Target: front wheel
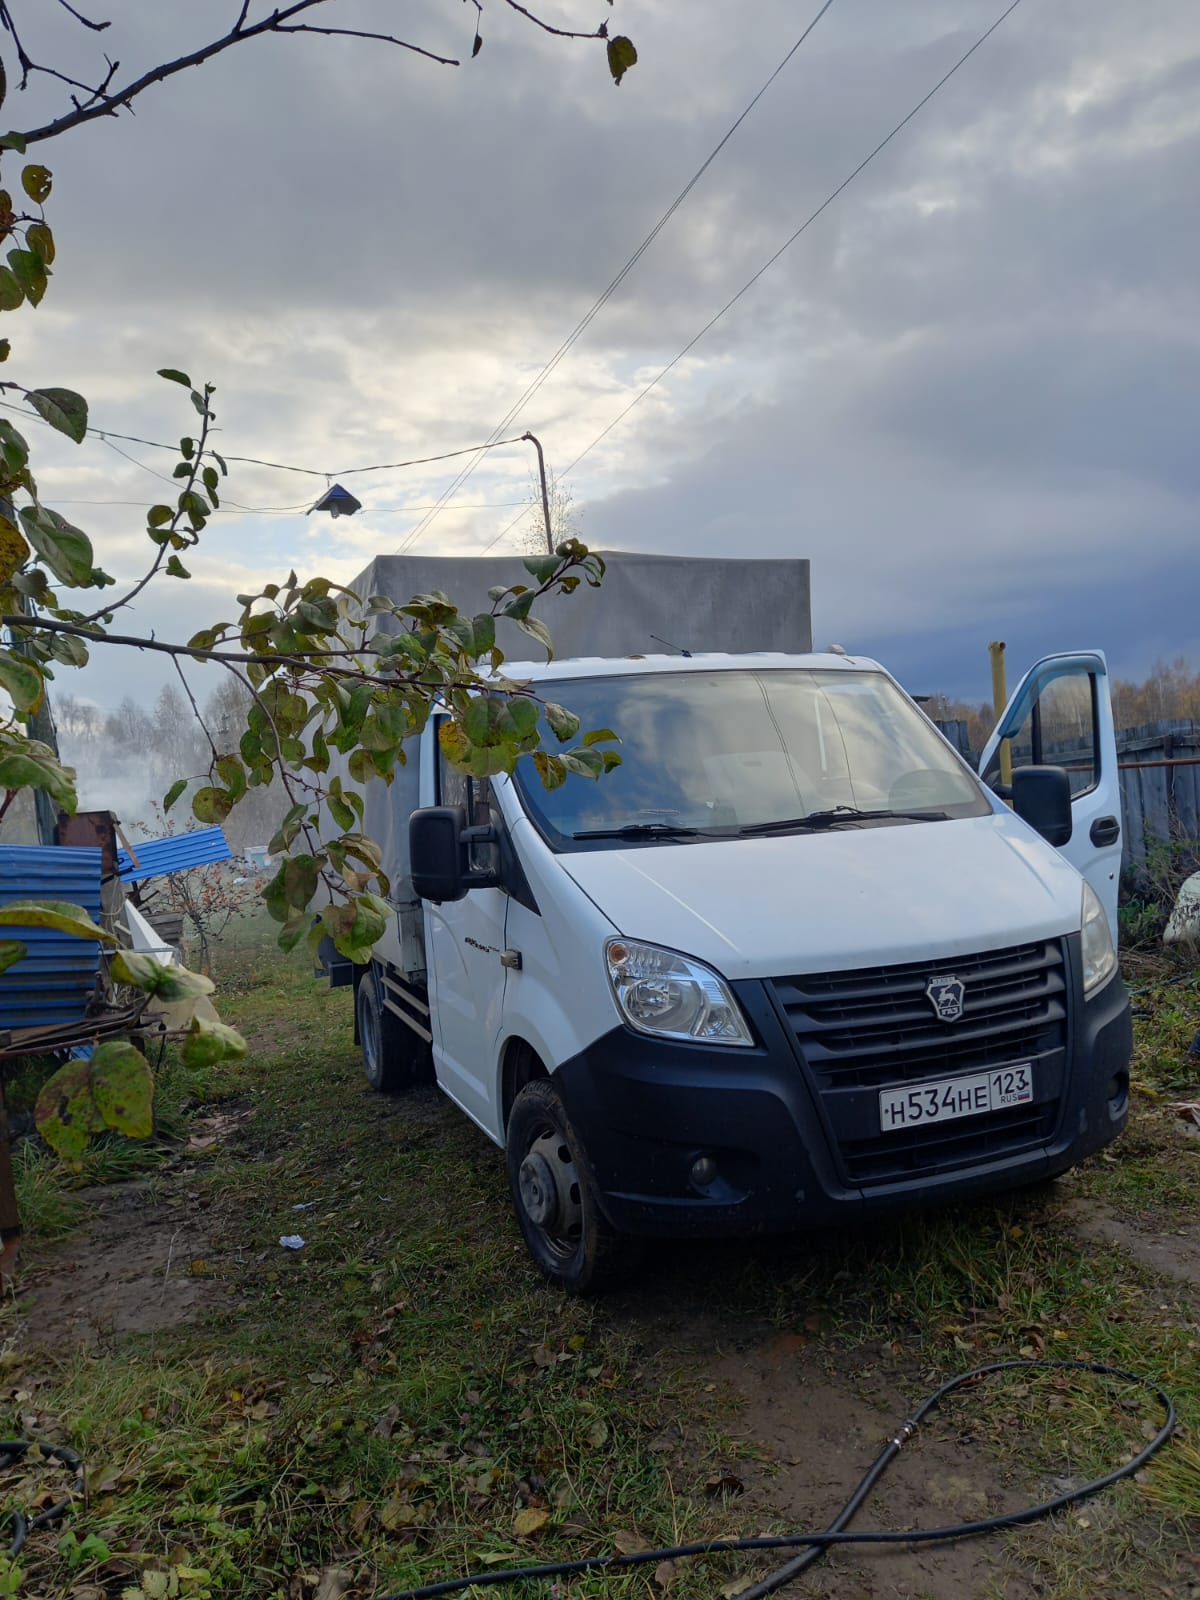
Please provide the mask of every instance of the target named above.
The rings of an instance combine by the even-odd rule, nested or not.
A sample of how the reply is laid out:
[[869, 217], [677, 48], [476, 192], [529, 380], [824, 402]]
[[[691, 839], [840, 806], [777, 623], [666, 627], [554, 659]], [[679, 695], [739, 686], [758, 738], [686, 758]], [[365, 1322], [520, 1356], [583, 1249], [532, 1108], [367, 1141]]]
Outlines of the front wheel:
[[518, 1224], [531, 1255], [546, 1278], [569, 1293], [585, 1294], [613, 1284], [624, 1262], [623, 1241], [601, 1214], [581, 1145], [568, 1118], [557, 1089], [549, 1079], [538, 1079], [526, 1085], [514, 1101], [507, 1128], [506, 1163]]

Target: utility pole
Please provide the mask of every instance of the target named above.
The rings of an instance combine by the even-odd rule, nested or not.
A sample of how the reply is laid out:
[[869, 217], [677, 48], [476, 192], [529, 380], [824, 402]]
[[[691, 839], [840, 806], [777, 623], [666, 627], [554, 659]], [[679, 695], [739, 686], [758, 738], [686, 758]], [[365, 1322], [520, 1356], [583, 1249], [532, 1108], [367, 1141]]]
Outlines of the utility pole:
[[535, 446], [537, 452], [547, 554], [551, 555], [555, 554], [548, 494], [548, 489], [543, 448], [539, 439], [529, 431], [521, 437]]

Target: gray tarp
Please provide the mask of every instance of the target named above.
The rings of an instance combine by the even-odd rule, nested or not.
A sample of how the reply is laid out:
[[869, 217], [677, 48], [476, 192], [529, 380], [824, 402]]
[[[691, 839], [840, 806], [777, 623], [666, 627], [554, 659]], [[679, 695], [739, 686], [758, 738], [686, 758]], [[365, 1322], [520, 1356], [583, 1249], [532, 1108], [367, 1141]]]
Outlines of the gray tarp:
[[[549, 628], [557, 658], [587, 656], [611, 657], [671, 653], [669, 646], [690, 651], [804, 653], [811, 649], [810, 577], [808, 560], [753, 560], [603, 553], [609, 568], [600, 591], [581, 586], [573, 595], [547, 597], [533, 611]], [[414, 594], [441, 591], [467, 615], [492, 609], [486, 593], [491, 586], [534, 583], [519, 557], [437, 557], [380, 555], [352, 585], [363, 598], [379, 593], [402, 605]], [[379, 843], [397, 905], [409, 904], [407, 816], [418, 805], [418, 768], [414, 743], [406, 767], [398, 767], [390, 789], [379, 780], [366, 786], [364, 831]], [[541, 648], [510, 621], [500, 621], [496, 641], [512, 661], [543, 659]]]

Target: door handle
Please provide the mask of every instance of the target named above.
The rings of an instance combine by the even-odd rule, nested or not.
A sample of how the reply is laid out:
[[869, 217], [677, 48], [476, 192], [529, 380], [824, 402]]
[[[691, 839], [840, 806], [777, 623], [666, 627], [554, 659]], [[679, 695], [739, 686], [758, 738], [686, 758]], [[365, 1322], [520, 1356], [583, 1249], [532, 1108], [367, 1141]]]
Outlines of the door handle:
[[1097, 847], [1106, 847], [1116, 843], [1120, 836], [1120, 824], [1117, 818], [1112, 816], [1096, 818], [1092, 823], [1089, 836], [1092, 844]]

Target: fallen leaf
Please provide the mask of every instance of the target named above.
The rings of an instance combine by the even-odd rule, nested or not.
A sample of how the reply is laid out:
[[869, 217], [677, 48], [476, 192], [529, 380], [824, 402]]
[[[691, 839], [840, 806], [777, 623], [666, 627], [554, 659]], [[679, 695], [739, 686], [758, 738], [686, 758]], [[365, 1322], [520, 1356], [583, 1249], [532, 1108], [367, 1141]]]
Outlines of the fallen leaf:
[[726, 1470], [709, 1478], [705, 1484], [705, 1491], [709, 1496], [741, 1494], [745, 1488], [744, 1481], [730, 1470]]
[[325, 1386], [331, 1385], [335, 1380], [332, 1374], [324, 1372], [311, 1372], [307, 1374], [308, 1381], [314, 1385]]
[[549, 1511], [529, 1508], [518, 1513], [513, 1522], [513, 1530], [515, 1535], [519, 1537], [526, 1537], [539, 1531], [548, 1524], [550, 1517]]
[[655, 1567], [653, 1577], [655, 1583], [664, 1593], [669, 1590], [677, 1575], [677, 1569], [675, 1563], [669, 1559], [661, 1562]]
[[617, 1551], [623, 1555], [631, 1555], [639, 1553], [649, 1548], [645, 1539], [635, 1532], [622, 1531], [613, 1535], [613, 1543]]
[[597, 1449], [601, 1447], [607, 1442], [609, 1435], [608, 1424], [602, 1419], [597, 1419], [589, 1428], [585, 1436], [588, 1444]]
[[353, 1582], [353, 1573], [341, 1567], [330, 1567], [323, 1570], [312, 1600], [341, 1600], [341, 1596], [350, 1588]]

